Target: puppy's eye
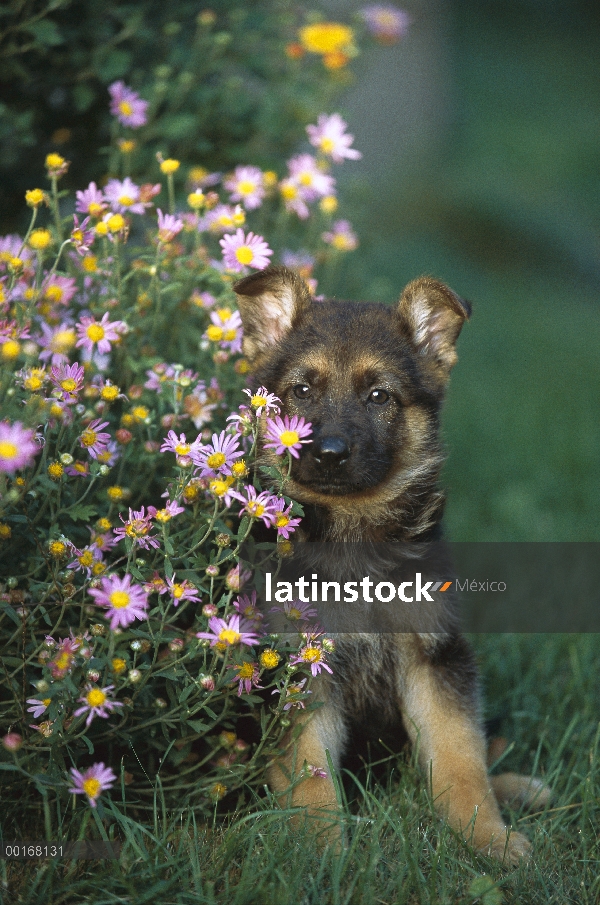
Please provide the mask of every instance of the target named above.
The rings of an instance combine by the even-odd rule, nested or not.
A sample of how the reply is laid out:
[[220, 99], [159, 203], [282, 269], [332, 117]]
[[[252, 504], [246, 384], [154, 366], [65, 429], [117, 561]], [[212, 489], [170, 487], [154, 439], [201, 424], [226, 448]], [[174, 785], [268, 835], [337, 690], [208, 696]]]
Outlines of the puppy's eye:
[[374, 403], [378, 405], [382, 405], [386, 403], [389, 399], [389, 394], [385, 390], [379, 389], [375, 389], [369, 394], [368, 401]]
[[306, 399], [310, 397], [311, 393], [311, 387], [306, 384], [298, 384], [293, 387], [293, 391], [295, 396], [299, 399]]

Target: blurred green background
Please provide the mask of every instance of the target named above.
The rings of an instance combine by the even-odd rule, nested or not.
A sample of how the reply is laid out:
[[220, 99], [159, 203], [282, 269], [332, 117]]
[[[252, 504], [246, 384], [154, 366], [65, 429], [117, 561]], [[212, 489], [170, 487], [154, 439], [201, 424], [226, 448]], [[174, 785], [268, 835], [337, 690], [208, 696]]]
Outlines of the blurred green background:
[[392, 301], [407, 281], [424, 272], [442, 279], [473, 304], [473, 317], [459, 339], [459, 362], [453, 374], [444, 420], [444, 433], [449, 456], [444, 479], [449, 491], [446, 525], [452, 540], [599, 540], [600, 536], [600, 9], [588, 2], [457, 0], [448, 4], [426, 0], [404, 5], [414, 16], [408, 39], [390, 51], [382, 48], [341, 105], [356, 136], [356, 146], [368, 152], [360, 166], [367, 171], [374, 156], [378, 159], [367, 178], [352, 176], [352, 217], [363, 240], [359, 251], [349, 260], [339, 294]]

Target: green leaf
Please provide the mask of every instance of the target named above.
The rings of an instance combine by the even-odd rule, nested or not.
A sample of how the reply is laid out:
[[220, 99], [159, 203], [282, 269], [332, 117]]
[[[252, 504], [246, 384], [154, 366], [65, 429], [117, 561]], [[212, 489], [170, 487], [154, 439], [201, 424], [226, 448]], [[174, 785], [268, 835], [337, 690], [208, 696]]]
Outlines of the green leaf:
[[196, 732], [200, 734], [206, 732], [211, 728], [210, 725], [200, 720], [186, 720], [187, 724]]
[[241, 520], [237, 535], [238, 540], [242, 539], [245, 535], [248, 529], [250, 522], [250, 518], [245, 516]]
[[481, 901], [482, 905], [500, 905], [503, 901], [503, 894], [494, 880], [485, 874], [474, 879], [469, 887], [469, 895]]
[[77, 112], [82, 113], [88, 110], [97, 95], [95, 93], [89, 85], [80, 84], [73, 87], [73, 100]]
[[76, 504], [67, 510], [67, 513], [73, 521], [90, 521], [97, 513], [97, 509], [95, 505], [91, 504]]
[[58, 27], [55, 22], [49, 19], [43, 19], [39, 21], [27, 26], [26, 30], [30, 33], [43, 45], [50, 47], [59, 45], [65, 42]]

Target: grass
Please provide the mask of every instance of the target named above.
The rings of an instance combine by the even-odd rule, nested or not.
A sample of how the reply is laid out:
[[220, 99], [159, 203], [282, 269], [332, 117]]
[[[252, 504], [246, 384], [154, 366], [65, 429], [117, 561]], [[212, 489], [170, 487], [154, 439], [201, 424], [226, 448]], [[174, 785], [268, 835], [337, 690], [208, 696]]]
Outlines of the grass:
[[[211, 825], [196, 823], [192, 810], [164, 811], [158, 789], [154, 819], [144, 826], [124, 810], [118, 791], [113, 791], [109, 836], [124, 840], [120, 861], [47, 863], [41, 868], [32, 862], [2, 863], [7, 901], [51, 905], [159, 902], [163, 905], [241, 905], [257, 903], [308, 905], [379, 905], [517, 902], [533, 905], [595, 904], [600, 896], [600, 730], [596, 708], [600, 669], [596, 654], [597, 636], [474, 636], [486, 687], [487, 715], [500, 721], [501, 733], [512, 742], [500, 767], [543, 776], [555, 793], [550, 806], [532, 814], [507, 812], [507, 818], [533, 841], [535, 856], [529, 863], [510, 870], [473, 851], [434, 815], [422, 778], [408, 755], [387, 759], [382, 778], [376, 780], [370, 771], [360, 777], [345, 777], [347, 847], [339, 854], [320, 850], [315, 841], [319, 826], [314, 820], [298, 832], [290, 828], [289, 812], [277, 810], [266, 794], [232, 816], [215, 818]], [[9, 840], [22, 822], [23, 802], [4, 807], [2, 835]], [[85, 806], [61, 814], [63, 838], [76, 839]], [[482, 896], [478, 883], [484, 875], [496, 886]], [[102, 831], [90, 821], [97, 839]]]

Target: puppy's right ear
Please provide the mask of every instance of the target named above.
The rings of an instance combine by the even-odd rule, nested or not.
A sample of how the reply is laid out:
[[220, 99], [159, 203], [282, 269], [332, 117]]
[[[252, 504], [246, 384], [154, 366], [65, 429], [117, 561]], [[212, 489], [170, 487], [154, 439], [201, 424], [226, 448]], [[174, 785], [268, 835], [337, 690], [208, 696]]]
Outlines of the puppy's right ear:
[[282, 266], [268, 268], [244, 278], [236, 283], [233, 288], [238, 297], [238, 303], [243, 325], [243, 352], [251, 365], [255, 364], [262, 354], [267, 352], [289, 332], [312, 303], [310, 293], [305, 282], [298, 273]]

